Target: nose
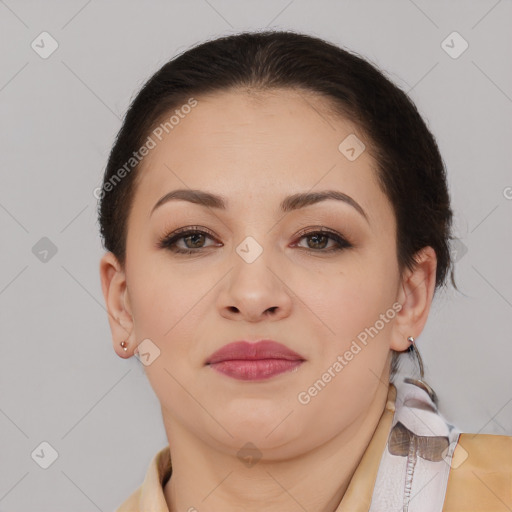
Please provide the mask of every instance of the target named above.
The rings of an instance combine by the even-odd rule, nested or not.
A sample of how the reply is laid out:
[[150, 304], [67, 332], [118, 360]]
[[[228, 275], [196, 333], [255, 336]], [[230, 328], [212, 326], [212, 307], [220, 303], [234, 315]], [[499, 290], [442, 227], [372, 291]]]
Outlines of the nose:
[[255, 261], [249, 263], [242, 258], [238, 259], [228, 275], [225, 287], [220, 294], [218, 300], [218, 306], [222, 315], [226, 318], [244, 320], [248, 322], [256, 322], [266, 319], [278, 320], [284, 318], [290, 314], [292, 306], [291, 290], [286, 284], [285, 269], [277, 268], [275, 262], [270, 268], [268, 259], [261, 254]]

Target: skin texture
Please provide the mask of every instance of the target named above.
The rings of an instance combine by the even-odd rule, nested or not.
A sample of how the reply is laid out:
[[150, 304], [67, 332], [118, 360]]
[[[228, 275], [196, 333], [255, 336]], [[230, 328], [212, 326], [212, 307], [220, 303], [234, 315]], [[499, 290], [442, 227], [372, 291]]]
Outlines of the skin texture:
[[[244, 90], [218, 93], [197, 98], [198, 104], [145, 158], [128, 225], [126, 266], [122, 269], [113, 254], [107, 251], [100, 262], [101, 283], [108, 310], [114, 350], [122, 358], [132, 357], [138, 344], [147, 337], [160, 349], [160, 355], [144, 370], [159, 400], [173, 463], [173, 473], [164, 490], [170, 512], [196, 507], [200, 512], [245, 510], [294, 511], [303, 506], [306, 510], [335, 511], [378, 423], [387, 398], [391, 349], [402, 351], [409, 347], [408, 336], [418, 336], [426, 323], [434, 291], [436, 258], [430, 246], [419, 253], [417, 269], [399, 274], [396, 250], [396, 225], [392, 207], [376, 181], [375, 164], [367, 150], [351, 162], [338, 149], [340, 142], [353, 132], [364, 142], [364, 136], [346, 119], [329, 116], [325, 101], [306, 92], [280, 90], [259, 94]], [[263, 338], [277, 340], [302, 355], [305, 361], [296, 371], [283, 373], [264, 381], [240, 381], [226, 376], [205, 365], [206, 357], [224, 345], [236, 340], [256, 341]], [[307, 405], [296, 399], [326, 372], [364, 329], [371, 326], [397, 302], [403, 307]], [[284, 214], [277, 210], [282, 199], [290, 194], [335, 189], [352, 197], [366, 212], [368, 222], [352, 205], [330, 199]], [[198, 189], [225, 196], [229, 208], [223, 211], [182, 201], [169, 201], [150, 214], [155, 203], [166, 193], [177, 188]], [[157, 247], [159, 239], [179, 228], [199, 225], [215, 235], [178, 240], [178, 247], [198, 251], [188, 256]], [[300, 234], [307, 227], [312, 234], [319, 225], [339, 233], [353, 246], [329, 253], [338, 243], [331, 239]], [[235, 250], [250, 235], [264, 251], [250, 264]], [[243, 465], [236, 453], [249, 441], [256, 446], [262, 459], [250, 467]], [[127, 340], [128, 352], [124, 352], [119, 342]]]

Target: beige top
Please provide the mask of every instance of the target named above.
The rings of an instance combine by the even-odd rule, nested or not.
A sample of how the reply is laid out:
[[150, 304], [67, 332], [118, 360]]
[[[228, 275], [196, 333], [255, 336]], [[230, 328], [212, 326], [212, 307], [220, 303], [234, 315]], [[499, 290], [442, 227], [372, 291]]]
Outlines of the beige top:
[[[454, 453], [454, 460], [459, 456], [466, 459], [461, 465], [450, 470], [443, 512], [480, 511], [493, 512], [512, 510], [512, 436], [462, 433]], [[380, 462], [391, 428], [395, 407], [396, 387], [390, 382], [387, 403], [368, 446], [350, 481], [347, 489], [335, 512], [368, 512], [371, 502]], [[153, 457], [143, 482], [115, 512], [169, 512], [163, 491], [165, 485], [171, 474], [170, 446], [166, 446]]]

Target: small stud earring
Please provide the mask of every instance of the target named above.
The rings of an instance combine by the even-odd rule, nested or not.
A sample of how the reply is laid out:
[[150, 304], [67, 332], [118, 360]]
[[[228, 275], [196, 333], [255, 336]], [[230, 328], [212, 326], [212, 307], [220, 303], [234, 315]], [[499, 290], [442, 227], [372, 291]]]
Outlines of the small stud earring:
[[126, 341], [123, 341], [119, 344], [123, 347], [123, 349], [126, 353], [127, 349], [128, 351]]

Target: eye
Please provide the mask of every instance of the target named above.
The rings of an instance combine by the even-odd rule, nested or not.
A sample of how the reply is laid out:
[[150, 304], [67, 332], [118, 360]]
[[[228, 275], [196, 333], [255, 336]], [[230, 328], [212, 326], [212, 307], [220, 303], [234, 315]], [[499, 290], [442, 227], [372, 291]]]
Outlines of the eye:
[[[213, 238], [213, 235], [207, 230], [198, 226], [189, 227], [181, 228], [162, 238], [158, 243], [158, 247], [167, 249], [173, 252], [181, 254], [190, 254], [200, 252], [198, 251], [204, 247], [199, 246], [204, 242], [205, 238]], [[182, 239], [185, 244], [185, 248], [178, 247], [177, 242], [181, 241]]]
[[[322, 252], [327, 253], [334, 252], [353, 247], [351, 243], [344, 237], [340, 234], [334, 231], [332, 231], [323, 227], [320, 227], [315, 230], [303, 231], [299, 234], [299, 239], [309, 239], [313, 242], [304, 248], [313, 252]], [[334, 241], [336, 245], [335, 245], [329, 249], [325, 250], [325, 245], [330, 240]], [[311, 245], [315, 246], [312, 249]]]
[[[159, 240], [157, 248], [167, 249], [178, 254], [189, 254], [198, 253], [203, 249], [214, 246], [219, 246], [219, 244], [213, 244], [209, 246], [204, 245], [206, 238], [214, 239], [214, 235], [205, 228], [201, 228], [198, 226], [193, 226], [179, 229]], [[311, 252], [330, 253], [353, 247], [353, 245], [344, 237], [340, 234], [320, 226], [314, 230], [310, 228], [299, 233], [299, 240], [305, 239], [309, 239], [313, 242], [306, 247], [295, 244], [299, 248], [307, 250]], [[335, 245], [325, 250], [329, 240], [334, 241]], [[178, 243], [183, 241], [186, 247], [179, 247]]]

